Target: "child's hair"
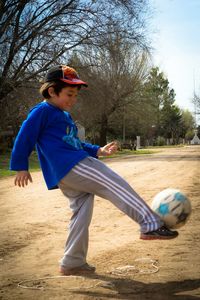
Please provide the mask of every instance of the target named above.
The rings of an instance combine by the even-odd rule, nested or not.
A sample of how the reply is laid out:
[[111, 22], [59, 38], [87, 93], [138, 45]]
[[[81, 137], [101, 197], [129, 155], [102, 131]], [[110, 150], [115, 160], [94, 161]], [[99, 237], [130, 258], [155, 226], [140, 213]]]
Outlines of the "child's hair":
[[41, 86], [39, 92], [40, 90], [40, 94], [46, 99], [49, 99], [50, 97], [49, 92], [48, 94], [48, 89], [51, 87], [55, 88], [54, 89], [55, 94], [58, 95], [59, 95], [59, 94], [63, 88], [68, 87], [77, 87], [79, 90], [81, 87], [81, 85], [79, 85], [69, 84], [60, 80], [55, 80], [57, 81], [46, 82]]

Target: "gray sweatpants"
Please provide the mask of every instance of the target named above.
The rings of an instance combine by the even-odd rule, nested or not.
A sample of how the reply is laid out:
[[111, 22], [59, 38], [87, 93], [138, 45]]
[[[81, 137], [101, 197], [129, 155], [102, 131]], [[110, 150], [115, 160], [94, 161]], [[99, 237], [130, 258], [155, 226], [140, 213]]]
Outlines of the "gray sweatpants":
[[89, 233], [89, 226], [91, 221], [93, 209], [94, 195], [97, 195], [110, 201], [123, 212], [140, 225], [141, 232], [148, 232], [158, 229], [162, 224], [160, 219], [150, 208], [144, 201], [131, 187], [126, 181], [99, 160], [92, 157], [87, 157], [76, 165], [59, 183], [59, 187], [63, 193], [69, 200], [71, 209], [73, 214], [71, 220], [69, 228], [69, 233], [65, 248], [64, 255], [61, 261], [61, 266], [69, 268], [83, 265], [86, 261], [88, 247]]

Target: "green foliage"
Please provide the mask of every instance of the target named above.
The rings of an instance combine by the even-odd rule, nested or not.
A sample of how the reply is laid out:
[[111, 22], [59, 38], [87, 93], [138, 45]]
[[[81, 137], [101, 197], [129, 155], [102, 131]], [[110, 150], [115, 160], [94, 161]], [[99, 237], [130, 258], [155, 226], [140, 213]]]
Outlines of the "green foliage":
[[[15, 174], [15, 172], [9, 170], [9, 165], [11, 153], [10, 152], [6, 152], [8, 153], [0, 154], [0, 177], [10, 176], [11, 175]], [[39, 171], [40, 169], [40, 168], [36, 152], [32, 152], [32, 153], [29, 159], [29, 164], [30, 170], [31, 172], [35, 171]]]
[[[138, 77], [138, 80], [134, 80], [134, 72], [129, 74], [131, 62], [129, 59], [127, 64], [126, 56], [120, 61], [113, 65], [111, 61], [112, 56], [110, 52], [110, 57], [108, 61], [103, 59], [102, 63], [107, 63], [107, 68], [99, 69], [95, 67], [87, 69], [83, 72], [87, 73], [89, 83], [91, 83], [89, 92], [84, 91], [83, 101], [79, 104], [76, 114], [77, 118], [81, 116], [83, 125], [86, 126], [86, 131], [91, 141], [99, 142], [98, 138], [101, 134], [101, 127], [103, 124], [106, 128], [106, 132], [108, 139], [119, 139], [123, 140], [124, 135], [127, 142], [135, 140], [137, 135], [141, 136], [143, 146], [147, 139], [150, 145], [164, 145], [167, 138], [171, 140], [173, 144], [177, 144], [180, 137], [184, 138], [187, 130], [192, 129], [194, 125], [193, 118], [189, 111], [182, 111], [175, 103], [175, 91], [169, 87], [169, 82], [163, 73], [157, 67], [148, 70], [148, 65], [143, 63], [143, 75]], [[131, 84], [135, 85], [130, 94], [125, 92], [132, 89], [128, 89]], [[119, 71], [118, 69], [123, 62], [124, 68]], [[121, 82], [128, 82], [128, 85], [121, 86]], [[114, 73], [114, 66], [118, 71]], [[124, 96], [119, 95], [125, 91]], [[111, 77], [111, 81], [107, 80]]]
[[194, 118], [190, 111], [186, 110], [182, 110], [181, 123], [181, 136], [182, 138], [186, 138], [187, 140], [191, 140], [193, 138], [194, 134], [195, 122]]
[[142, 155], [151, 154], [158, 153], [158, 151], [154, 152], [156, 151], [146, 149], [134, 150], [126, 150], [128, 149], [120, 151], [119, 151], [115, 154], [110, 156], [104, 157], [99, 158], [102, 160], [104, 160], [108, 158], [113, 158], [123, 156], [121, 157], [128, 155]]
[[165, 102], [161, 111], [161, 126], [162, 130], [161, 131], [163, 136], [167, 138], [172, 138], [172, 139], [176, 138], [177, 139], [179, 137], [181, 128], [181, 112], [179, 108], [175, 105], [170, 105], [170, 104], [166, 102], [166, 104]]
[[187, 140], [192, 140], [194, 136], [194, 130], [192, 130], [188, 129], [185, 134], [186, 141]]
[[164, 146], [166, 143], [165, 138], [161, 136], [158, 136], [155, 141], [154, 146]]
[[150, 114], [151, 118], [152, 126], [153, 124], [156, 128], [156, 133], [158, 136], [161, 132], [162, 123], [161, 125], [161, 123], [162, 113], [161, 113], [164, 107], [171, 107], [173, 104], [175, 100], [175, 95], [174, 90], [169, 88], [169, 82], [167, 78], [165, 78], [164, 72], [160, 72], [158, 67], [156, 67], [151, 69], [149, 76], [145, 84], [144, 85], [144, 95], [143, 93], [144, 102], [148, 108], [148, 113]]
[[155, 68], [150, 69], [149, 74], [144, 82], [141, 86], [140, 90], [137, 96], [138, 100], [135, 106], [131, 108], [133, 112], [134, 110], [135, 127], [137, 131], [135, 135], [143, 135], [144, 139], [148, 139], [152, 145], [157, 136], [162, 136], [165, 128], [165, 123], [171, 122], [172, 117], [168, 111], [173, 111], [172, 107], [173, 107], [175, 100], [175, 93], [173, 89], [170, 89], [168, 80], [165, 76], [163, 72], [160, 71], [158, 67], [153, 67]]

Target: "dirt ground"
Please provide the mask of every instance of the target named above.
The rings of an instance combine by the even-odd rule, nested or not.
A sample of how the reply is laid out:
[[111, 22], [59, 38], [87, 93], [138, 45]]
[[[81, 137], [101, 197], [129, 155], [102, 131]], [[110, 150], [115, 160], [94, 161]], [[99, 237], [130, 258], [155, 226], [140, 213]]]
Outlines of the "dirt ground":
[[[154, 195], [163, 189], [170, 187], [177, 188], [186, 193], [192, 202], [193, 212], [187, 224], [179, 230], [179, 238], [169, 241], [143, 241], [139, 239], [139, 226], [122, 213], [106, 200], [96, 197], [93, 219], [90, 228], [90, 244], [88, 256], [88, 261], [97, 267], [97, 275], [86, 278], [69, 277], [45, 279], [38, 278], [58, 276], [58, 262], [62, 255], [67, 233], [67, 228], [70, 217], [70, 212], [67, 201], [59, 190], [47, 191], [41, 172], [33, 173], [33, 183], [25, 188], [18, 188], [13, 185], [13, 177], [0, 180], [0, 299], [60, 299], [74, 300], [93, 299], [135, 299], [140, 300], [153, 299], [157, 300], [180, 299], [200, 299], [200, 176], [200, 146], [191, 146], [182, 148], [164, 149], [160, 152], [152, 155], [136, 156], [129, 156], [106, 160], [106, 164], [127, 180], [132, 186], [149, 204]], [[122, 273], [118, 275], [111, 273], [116, 268], [129, 265], [135, 266], [132, 272]], [[18, 283], [27, 280], [34, 280], [23, 284], [36, 289], [27, 289], [18, 287]], [[151, 265], [151, 260], [155, 261], [155, 266]], [[143, 261], [134, 261], [137, 259], [143, 259]]]

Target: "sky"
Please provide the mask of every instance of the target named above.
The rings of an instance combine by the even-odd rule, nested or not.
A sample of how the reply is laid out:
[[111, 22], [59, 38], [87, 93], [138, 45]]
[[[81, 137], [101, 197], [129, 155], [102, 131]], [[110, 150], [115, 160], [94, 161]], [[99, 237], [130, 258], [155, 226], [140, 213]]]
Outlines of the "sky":
[[194, 113], [194, 106], [192, 103], [192, 99], [195, 91], [200, 96], [200, 0], [149, 0], [154, 9], [153, 15], [150, 21], [150, 25], [152, 33], [153, 43], [153, 59], [154, 65], [158, 66], [165, 74], [169, 81], [170, 88], [174, 88], [176, 95], [176, 103], [180, 108], [189, 110]]

